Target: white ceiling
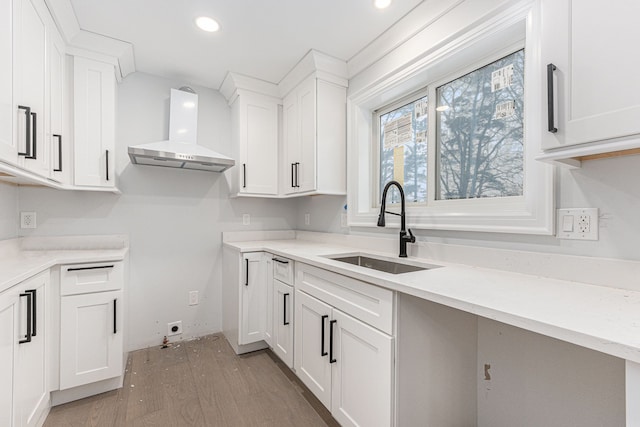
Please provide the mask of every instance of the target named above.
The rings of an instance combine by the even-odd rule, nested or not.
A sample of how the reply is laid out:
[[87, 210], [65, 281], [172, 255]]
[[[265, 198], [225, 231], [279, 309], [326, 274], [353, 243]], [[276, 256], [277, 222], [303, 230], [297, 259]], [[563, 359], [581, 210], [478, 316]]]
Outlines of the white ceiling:
[[[82, 29], [132, 43], [134, 47], [136, 70], [217, 89], [228, 71], [232, 71], [276, 83], [312, 48], [347, 61], [423, 0], [394, 0], [389, 8], [381, 11], [373, 7], [373, 0], [130, 0], [70, 0]], [[220, 23], [221, 29], [218, 33], [206, 33], [195, 27], [194, 18], [203, 15], [211, 16]]]

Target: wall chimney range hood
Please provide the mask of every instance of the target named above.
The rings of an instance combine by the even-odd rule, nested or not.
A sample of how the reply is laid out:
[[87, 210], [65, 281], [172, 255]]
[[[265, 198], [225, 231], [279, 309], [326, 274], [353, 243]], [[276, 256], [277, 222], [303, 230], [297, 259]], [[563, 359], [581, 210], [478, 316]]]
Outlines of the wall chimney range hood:
[[133, 164], [168, 167], [216, 172], [221, 172], [235, 165], [235, 160], [197, 144], [198, 95], [190, 88], [184, 87], [179, 90], [171, 89], [170, 104], [169, 140], [142, 144], [128, 147], [128, 154]]

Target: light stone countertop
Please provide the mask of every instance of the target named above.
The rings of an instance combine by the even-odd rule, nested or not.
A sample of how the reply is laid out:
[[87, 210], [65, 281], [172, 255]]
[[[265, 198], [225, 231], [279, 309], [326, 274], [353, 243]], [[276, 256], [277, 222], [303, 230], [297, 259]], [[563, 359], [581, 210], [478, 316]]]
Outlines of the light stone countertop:
[[329, 259], [327, 255], [354, 253], [365, 253], [387, 257], [394, 257], [387, 252], [376, 252], [342, 245], [292, 239], [288, 240], [271, 240], [224, 242], [224, 246], [243, 252], [263, 251], [328, 270], [386, 288], [501, 322], [628, 360], [640, 363], [640, 292], [632, 290], [595, 285], [485, 268], [412, 257], [407, 260], [444, 266], [435, 269], [394, 275]]
[[15, 239], [0, 241], [0, 292], [5, 290], [45, 270], [57, 265], [67, 264], [86, 263], [124, 260], [128, 251], [128, 239], [124, 236], [83, 236], [81, 237], [44, 238], [35, 238]]

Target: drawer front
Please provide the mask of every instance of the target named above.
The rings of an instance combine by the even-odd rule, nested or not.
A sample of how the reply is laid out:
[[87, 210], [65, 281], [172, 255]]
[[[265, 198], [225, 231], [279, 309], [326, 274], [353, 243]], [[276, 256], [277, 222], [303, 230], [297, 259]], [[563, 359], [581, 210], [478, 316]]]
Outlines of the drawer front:
[[293, 286], [293, 261], [286, 258], [274, 255], [273, 258], [273, 275], [274, 279], [280, 280], [282, 282], [291, 286]]
[[118, 290], [122, 289], [124, 280], [124, 263], [120, 261], [118, 262], [105, 262], [85, 264], [71, 264], [61, 266], [61, 295], [69, 295]]
[[328, 271], [298, 262], [296, 268], [295, 284], [296, 288], [301, 290], [388, 334], [392, 335], [393, 327], [393, 291]]

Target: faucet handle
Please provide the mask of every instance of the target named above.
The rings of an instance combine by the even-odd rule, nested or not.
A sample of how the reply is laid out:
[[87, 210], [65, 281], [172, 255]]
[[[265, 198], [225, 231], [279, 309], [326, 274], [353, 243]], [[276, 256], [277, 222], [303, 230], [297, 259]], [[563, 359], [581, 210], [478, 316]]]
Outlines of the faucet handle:
[[408, 242], [411, 243], [415, 243], [416, 239], [411, 230], [412, 229], [407, 229], [409, 236], [407, 239]]

